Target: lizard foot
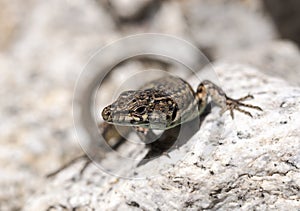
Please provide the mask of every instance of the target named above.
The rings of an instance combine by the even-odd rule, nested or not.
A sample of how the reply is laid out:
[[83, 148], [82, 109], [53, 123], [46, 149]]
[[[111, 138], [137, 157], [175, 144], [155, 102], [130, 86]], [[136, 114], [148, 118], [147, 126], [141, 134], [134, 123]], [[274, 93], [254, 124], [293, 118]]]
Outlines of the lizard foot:
[[234, 118], [234, 114], [233, 110], [236, 110], [247, 115], [251, 117], [253, 117], [251, 113], [245, 110], [240, 108], [241, 107], [246, 107], [254, 109], [261, 111], [264, 111], [259, 106], [255, 106], [250, 104], [247, 104], [241, 102], [249, 99], [253, 99], [255, 98], [251, 95], [249, 94], [246, 96], [242, 97], [238, 99], [233, 99], [229, 97], [226, 96], [226, 107], [223, 108], [220, 113], [221, 113], [221, 116], [225, 111], [229, 110], [231, 116], [233, 120]]

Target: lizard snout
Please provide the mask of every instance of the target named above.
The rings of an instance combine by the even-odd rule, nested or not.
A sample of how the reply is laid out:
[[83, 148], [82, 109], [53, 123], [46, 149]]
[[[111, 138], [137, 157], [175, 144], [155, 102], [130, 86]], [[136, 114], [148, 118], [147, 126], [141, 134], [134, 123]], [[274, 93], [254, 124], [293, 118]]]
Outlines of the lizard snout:
[[102, 117], [104, 121], [110, 121], [112, 119], [111, 116], [111, 106], [109, 106], [105, 107], [102, 111]]

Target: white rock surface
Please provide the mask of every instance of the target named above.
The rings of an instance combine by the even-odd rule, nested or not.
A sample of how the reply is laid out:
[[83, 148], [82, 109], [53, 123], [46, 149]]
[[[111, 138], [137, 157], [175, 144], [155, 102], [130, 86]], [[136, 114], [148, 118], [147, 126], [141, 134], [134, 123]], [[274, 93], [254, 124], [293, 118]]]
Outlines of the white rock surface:
[[108, 3], [115, 13], [115, 15], [122, 19], [132, 19], [137, 18], [143, 14], [147, 8], [154, 4], [156, 2], [153, 0], [140, 0], [136, 1], [128, 0], [108, 0]]
[[[257, 70], [248, 66], [230, 63], [219, 63], [214, 66], [224, 89], [229, 95], [236, 98], [249, 93], [253, 94], [256, 98], [250, 102], [262, 107], [264, 112], [253, 111], [253, 118], [237, 113], [233, 121], [227, 113], [220, 117], [217, 109], [213, 108], [212, 113], [208, 115], [198, 132], [182, 147], [170, 153], [171, 158], [177, 154], [183, 154], [182, 160], [174, 165], [167, 163], [160, 165], [170, 158], [163, 156], [135, 169], [136, 174], [143, 174], [143, 170], [152, 169], [156, 166], [160, 166], [160, 173], [144, 179], [124, 179], [109, 175], [91, 164], [81, 178], [77, 177], [80, 166], [80, 162], [60, 173], [55, 179], [47, 181], [45, 186], [29, 199], [25, 210], [44, 210], [48, 208], [67, 209], [81, 209], [122, 210], [126, 209], [141, 210], [158, 210], [218, 209], [227, 210], [231, 209], [240, 210], [264, 209], [271, 210], [297, 210], [300, 206], [300, 135], [300, 87], [290, 87], [285, 81], [263, 75]], [[132, 177], [133, 173], [131, 169], [127, 170], [127, 177]], [[112, 162], [113, 156], [109, 156], [104, 162]]]
[[200, 48], [207, 51], [216, 59], [226, 57], [236, 51], [241, 51], [257, 44], [267, 42], [276, 37], [276, 32], [269, 17], [263, 11], [261, 1], [253, 0], [254, 1], [231, 0], [218, 0], [214, 1], [206, 0], [193, 0], [191, 1], [183, 1], [185, 6], [184, 9], [189, 27], [194, 39]]
[[45, 174], [58, 167], [65, 161], [81, 152], [75, 139], [75, 131], [73, 127], [72, 110], [72, 98], [75, 80], [93, 52], [105, 43], [115, 39], [117, 35], [114, 30], [114, 25], [110, 18], [102, 8], [98, 7], [96, 2], [74, 1], [29, 1], [23, 4], [18, 1], [6, 1], [0, 0], [0, 69], [1, 73], [0, 82], [1, 86], [0, 93], [0, 116], [1, 120], [0, 127], [0, 164], [1, 168], [0, 181], [0, 210], [17, 210], [21, 209], [26, 198], [41, 186]]
[[300, 51], [296, 44], [286, 40], [274, 40], [274, 41], [253, 45], [252, 47], [224, 56], [223, 61], [232, 61], [230, 62], [238, 61], [242, 63], [248, 64], [256, 67], [268, 75], [283, 78], [287, 81], [292, 85], [300, 85]]

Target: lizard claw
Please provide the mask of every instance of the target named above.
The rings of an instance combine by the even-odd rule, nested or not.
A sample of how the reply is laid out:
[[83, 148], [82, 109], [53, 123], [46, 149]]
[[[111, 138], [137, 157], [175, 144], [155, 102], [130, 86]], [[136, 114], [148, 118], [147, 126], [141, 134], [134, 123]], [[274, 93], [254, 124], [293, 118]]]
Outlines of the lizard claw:
[[264, 111], [259, 106], [255, 106], [250, 104], [247, 104], [241, 102], [249, 99], [253, 99], [254, 98], [252, 95], [248, 94], [247, 96], [237, 99], [233, 99], [226, 96], [226, 107], [221, 110], [221, 114], [222, 114], [227, 110], [229, 110], [231, 116], [233, 120], [234, 118], [234, 112], [232, 111], [236, 110], [247, 115], [251, 117], [253, 117], [251, 113], [245, 110], [240, 108], [241, 107], [246, 107], [254, 109], [261, 111]]
[[247, 95], [238, 99], [235, 100], [238, 101], [240, 101], [238, 102], [245, 101], [250, 99], [254, 99], [254, 96], [250, 94]]

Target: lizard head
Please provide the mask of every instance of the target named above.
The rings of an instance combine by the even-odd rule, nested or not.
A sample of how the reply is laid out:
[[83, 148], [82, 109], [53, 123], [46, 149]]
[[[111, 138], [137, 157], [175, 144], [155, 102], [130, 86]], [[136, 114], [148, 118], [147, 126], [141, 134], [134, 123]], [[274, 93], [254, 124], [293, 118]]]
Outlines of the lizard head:
[[109, 123], [120, 125], [133, 126], [138, 126], [146, 128], [159, 129], [164, 129], [170, 126], [175, 119], [177, 115], [177, 104], [167, 95], [162, 91], [150, 89], [145, 90], [127, 91], [121, 93], [117, 100], [110, 105], [104, 108], [102, 112], [102, 116], [104, 120]]

